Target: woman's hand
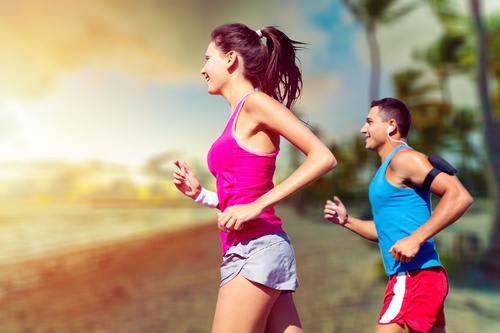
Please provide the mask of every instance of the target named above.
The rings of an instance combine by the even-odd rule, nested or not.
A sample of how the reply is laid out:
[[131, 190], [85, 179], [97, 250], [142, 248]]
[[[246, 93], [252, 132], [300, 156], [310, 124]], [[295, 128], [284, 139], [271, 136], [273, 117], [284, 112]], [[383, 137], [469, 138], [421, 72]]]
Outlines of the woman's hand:
[[232, 206], [225, 209], [224, 212], [219, 213], [218, 218], [218, 226], [219, 230], [224, 232], [237, 231], [241, 230], [244, 226], [244, 223], [257, 217], [262, 213], [262, 209], [257, 202], [252, 203]]
[[185, 195], [195, 200], [200, 193], [202, 188], [196, 176], [186, 162], [181, 162], [176, 160], [174, 163], [173, 173], [174, 181], [173, 181], [178, 190]]

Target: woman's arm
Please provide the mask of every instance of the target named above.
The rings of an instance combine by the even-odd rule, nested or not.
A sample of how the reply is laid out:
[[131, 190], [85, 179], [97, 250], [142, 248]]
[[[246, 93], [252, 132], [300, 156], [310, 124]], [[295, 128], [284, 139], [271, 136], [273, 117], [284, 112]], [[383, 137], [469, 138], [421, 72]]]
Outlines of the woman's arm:
[[[218, 217], [219, 227], [222, 231], [230, 230], [239, 230], [243, 227], [243, 223], [256, 217], [268, 208], [275, 205], [302, 189], [333, 169], [338, 164], [331, 151], [320, 141], [316, 135], [287, 108], [280, 103], [263, 93], [257, 92], [248, 96], [244, 106], [244, 115], [240, 114], [238, 121], [242, 121], [242, 115], [252, 132], [264, 131], [277, 137], [281, 135], [306, 155], [306, 159], [289, 177], [252, 203], [229, 207]], [[260, 147], [254, 140], [252, 148]]]
[[262, 128], [276, 133], [286, 139], [298, 149], [303, 152], [306, 158], [302, 164], [290, 175], [282, 182], [257, 200], [257, 204], [261, 205], [263, 210], [278, 203], [307, 186], [336, 167], [337, 161], [332, 153], [307, 126], [294, 115], [291, 111], [281, 104], [263, 93], [254, 93], [248, 97], [245, 106], [247, 112], [251, 114], [253, 118]]

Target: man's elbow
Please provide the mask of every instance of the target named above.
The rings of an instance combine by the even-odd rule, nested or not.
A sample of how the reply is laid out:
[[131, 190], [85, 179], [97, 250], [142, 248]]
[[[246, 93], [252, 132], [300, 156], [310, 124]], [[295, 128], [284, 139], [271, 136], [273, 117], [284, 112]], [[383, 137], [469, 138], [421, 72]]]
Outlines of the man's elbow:
[[472, 196], [467, 192], [464, 199], [464, 203], [467, 209], [472, 205], [474, 200]]
[[464, 190], [457, 197], [457, 201], [458, 201], [457, 205], [458, 207], [462, 207], [462, 209], [464, 212], [472, 205], [474, 200], [473, 198], [468, 191]]

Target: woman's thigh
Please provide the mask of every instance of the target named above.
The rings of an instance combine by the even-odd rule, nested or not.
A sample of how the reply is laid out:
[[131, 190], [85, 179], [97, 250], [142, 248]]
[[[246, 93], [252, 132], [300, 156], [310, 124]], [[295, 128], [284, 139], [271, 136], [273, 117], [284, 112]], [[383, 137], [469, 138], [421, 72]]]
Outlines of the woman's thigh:
[[215, 313], [212, 333], [231, 333], [235, 332], [244, 333], [259, 333], [264, 332], [268, 317], [275, 302], [282, 291], [269, 288], [260, 284], [252, 282], [248, 280], [239, 274], [234, 278], [220, 288]]
[[286, 293], [278, 297], [274, 304], [272, 308], [269, 316], [267, 320], [266, 333], [302, 333], [302, 328], [298, 313], [295, 306], [292, 293]]

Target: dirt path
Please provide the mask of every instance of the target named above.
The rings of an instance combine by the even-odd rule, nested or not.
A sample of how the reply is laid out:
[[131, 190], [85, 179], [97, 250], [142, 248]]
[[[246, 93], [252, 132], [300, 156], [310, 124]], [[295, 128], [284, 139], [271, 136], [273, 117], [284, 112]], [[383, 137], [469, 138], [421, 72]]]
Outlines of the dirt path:
[[[73, 253], [62, 254], [41, 260], [0, 266], [0, 333], [6, 333], [165, 333], [205, 333], [210, 331], [217, 293], [220, 257], [220, 247], [215, 225], [201, 225], [193, 228]], [[367, 242], [338, 227], [330, 225], [320, 218], [303, 218], [283, 207], [278, 209], [295, 249], [301, 286], [295, 296], [305, 332], [314, 333], [373, 332], [385, 284], [376, 279], [379, 251]], [[455, 323], [449, 323], [449, 332], [472, 332], [452, 328]], [[452, 318], [459, 317], [461, 309], [452, 310]]]

